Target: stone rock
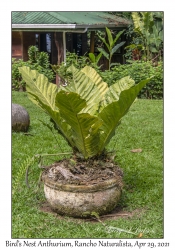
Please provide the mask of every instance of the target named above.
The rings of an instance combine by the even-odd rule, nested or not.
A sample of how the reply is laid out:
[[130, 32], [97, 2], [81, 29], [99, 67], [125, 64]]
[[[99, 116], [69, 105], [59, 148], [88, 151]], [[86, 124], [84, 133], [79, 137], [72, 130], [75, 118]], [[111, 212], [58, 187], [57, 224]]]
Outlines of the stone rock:
[[30, 123], [30, 118], [28, 113], [26, 109], [20, 105], [18, 104], [13, 104], [12, 102], [12, 130], [18, 132], [26, 132], [28, 130]]

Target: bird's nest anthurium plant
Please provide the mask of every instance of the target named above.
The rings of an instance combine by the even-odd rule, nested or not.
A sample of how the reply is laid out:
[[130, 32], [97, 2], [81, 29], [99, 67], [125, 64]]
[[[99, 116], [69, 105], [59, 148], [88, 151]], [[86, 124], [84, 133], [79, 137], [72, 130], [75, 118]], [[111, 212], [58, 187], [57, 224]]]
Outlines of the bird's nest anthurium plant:
[[56, 125], [57, 129], [72, 148], [74, 158], [78, 155], [87, 162], [90, 159], [103, 159], [100, 157], [105, 155], [105, 148], [115, 134], [115, 131], [120, 122], [122, 117], [127, 113], [130, 107], [135, 100], [139, 92], [146, 84], [150, 79], [144, 80], [137, 84], [128, 76], [121, 79], [109, 87], [102, 79], [93, 67], [85, 66], [82, 70], [76, 69], [73, 65], [67, 69], [72, 75], [71, 82], [64, 86], [58, 86], [48, 81], [47, 77], [42, 74], [39, 74], [36, 70], [32, 70], [26, 66], [20, 67], [19, 70], [26, 84], [26, 88], [29, 98], [49, 115]]
[[61, 214], [68, 216], [79, 217], [92, 215], [94, 212], [100, 215], [110, 212], [116, 205], [120, 197], [123, 185], [122, 176], [122, 171], [114, 162], [114, 158], [109, 156], [106, 152], [105, 148], [115, 134], [116, 127], [119, 125], [121, 119], [125, 115], [136, 98], [139, 92], [149, 80], [148, 78], [135, 85], [134, 81], [128, 75], [109, 87], [92, 67], [86, 66], [80, 70], [76, 69], [73, 65], [67, 69], [72, 76], [66, 86], [58, 86], [48, 81], [47, 77], [25, 66], [18, 69], [26, 83], [26, 88], [29, 98], [49, 115], [56, 125], [59, 132], [66, 140], [73, 150], [71, 158], [55, 162], [50, 166], [46, 167], [42, 173], [42, 179], [44, 183], [44, 190], [46, 198], [52, 208]]

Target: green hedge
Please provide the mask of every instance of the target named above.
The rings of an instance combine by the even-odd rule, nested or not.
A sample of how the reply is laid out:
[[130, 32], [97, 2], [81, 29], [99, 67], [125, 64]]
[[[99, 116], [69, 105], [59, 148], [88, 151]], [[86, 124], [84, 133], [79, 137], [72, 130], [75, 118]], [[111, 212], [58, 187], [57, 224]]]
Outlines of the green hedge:
[[115, 82], [123, 77], [130, 75], [135, 81], [136, 84], [142, 80], [148, 78], [152, 76], [154, 76], [144, 89], [143, 88], [139, 95], [139, 98], [154, 99], [162, 99], [163, 97], [163, 63], [159, 62], [157, 66], [152, 66], [154, 65], [150, 62], [138, 62], [138, 61], [130, 64], [126, 64], [117, 66], [112, 69], [111, 71], [99, 72], [104, 81], [108, 83], [110, 85], [114, 84]]
[[49, 61], [49, 57], [47, 53], [45, 52], [39, 52], [38, 48], [34, 46], [31, 46], [28, 50], [28, 52], [29, 60], [24, 62], [22, 59], [16, 60], [18, 59], [12, 58], [12, 89], [17, 91], [21, 89], [25, 90], [25, 86], [26, 84], [21, 75], [19, 72], [18, 68], [23, 66], [27, 66], [31, 68], [33, 70], [37, 70], [40, 74], [44, 74], [48, 79], [51, 83], [54, 80], [55, 76], [55, 75], [52, 69]]
[[67, 69], [72, 63], [78, 68], [82, 68], [87, 65], [94, 67], [101, 76], [105, 82], [107, 82], [109, 86], [115, 83], [115, 82], [123, 77], [130, 75], [132, 79], [135, 79], [136, 84], [143, 80], [152, 76], [154, 76], [148, 84], [141, 91], [138, 97], [148, 99], [163, 99], [163, 63], [159, 62], [157, 66], [155, 66], [150, 62], [146, 62], [134, 61], [129, 64], [120, 65], [113, 67], [110, 71], [108, 70], [102, 72], [100, 68], [95, 64], [91, 63], [88, 58], [89, 57], [83, 56], [79, 57], [73, 53], [67, 53], [66, 65], [63, 63], [59, 65], [50, 65], [49, 60], [47, 53], [43, 52], [39, 52], [35, 46], [31, 46], [28, 51], [29, 59], [26, 63], [22, 60], [12, 60], [12, 88], [18, 91], [21, 87], [25, 88], [25, 83], [22, 79], [20, 73], [19, 75], [18, 67], [24, 66], [28, 66], [32, 69], [38, 70], [40, 74], [41, 73], [48, 77], [50, 83], [55, 77], [54, 72], [64, 79], [67, 79], [69, 82], [70, 75], [67, 71]]

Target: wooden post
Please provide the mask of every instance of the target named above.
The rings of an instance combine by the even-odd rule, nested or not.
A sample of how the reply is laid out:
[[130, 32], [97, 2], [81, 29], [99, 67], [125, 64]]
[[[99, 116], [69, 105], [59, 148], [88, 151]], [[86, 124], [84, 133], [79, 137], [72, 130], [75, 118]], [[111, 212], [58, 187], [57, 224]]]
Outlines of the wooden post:
[[[59, 65], [60, 63], [64, 61], [64, 55], [63, 40], [63, 33], [61, 32], [55, 32], [54, 37], [55, 43], [57, 50], [57, 64]], [[56, 76], [56, 82], [57, 86], [60, 86], [61, 82], [61, 78], [57, 75]]]
[[87, 31], [86, 33], [82, 33], [82, 54], [83, 56], [86, 52], [87, 54]]
[[23, 32], [21, 31], [18, 33], [20, 34], [21, 42], [20, 47], [21, 45], [21, 59], [23, 59]]
[[95, 37], [95, 31], [91, 31], [90, 38], [90, 53], [94, 53]]

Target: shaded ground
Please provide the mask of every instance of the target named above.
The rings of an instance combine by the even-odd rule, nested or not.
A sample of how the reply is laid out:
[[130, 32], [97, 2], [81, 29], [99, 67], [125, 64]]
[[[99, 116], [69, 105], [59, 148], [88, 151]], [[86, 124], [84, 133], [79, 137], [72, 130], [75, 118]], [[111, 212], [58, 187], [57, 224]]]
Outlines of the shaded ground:
[[[130, 218], [136, 215], [139, 217], [143, 214], [145, 210], [143, 209], [135, 209], [135, 210], [131, 212], [127, 211], [124, 211], [121, 207], [117, 207], [109, 214], [100, 216], [100, 220], [102, 221], [111, 220], [115, 220], [121, 218]], [[39, 210], [45, 213], [50, 213], [54, 215], [58, 219], [67, 219], [67, 217], [62, 216], [53, 211], [49, 205], [50, 204], [46, 201], [41, 204]], [[86, 218], [81, 219], [73, 218], [68, 218], [71, 220], [83, 221], [92, 222], [98, 222], [98, 220], [94, 217], [95, 218], [91, 218], [85, 219]]]

